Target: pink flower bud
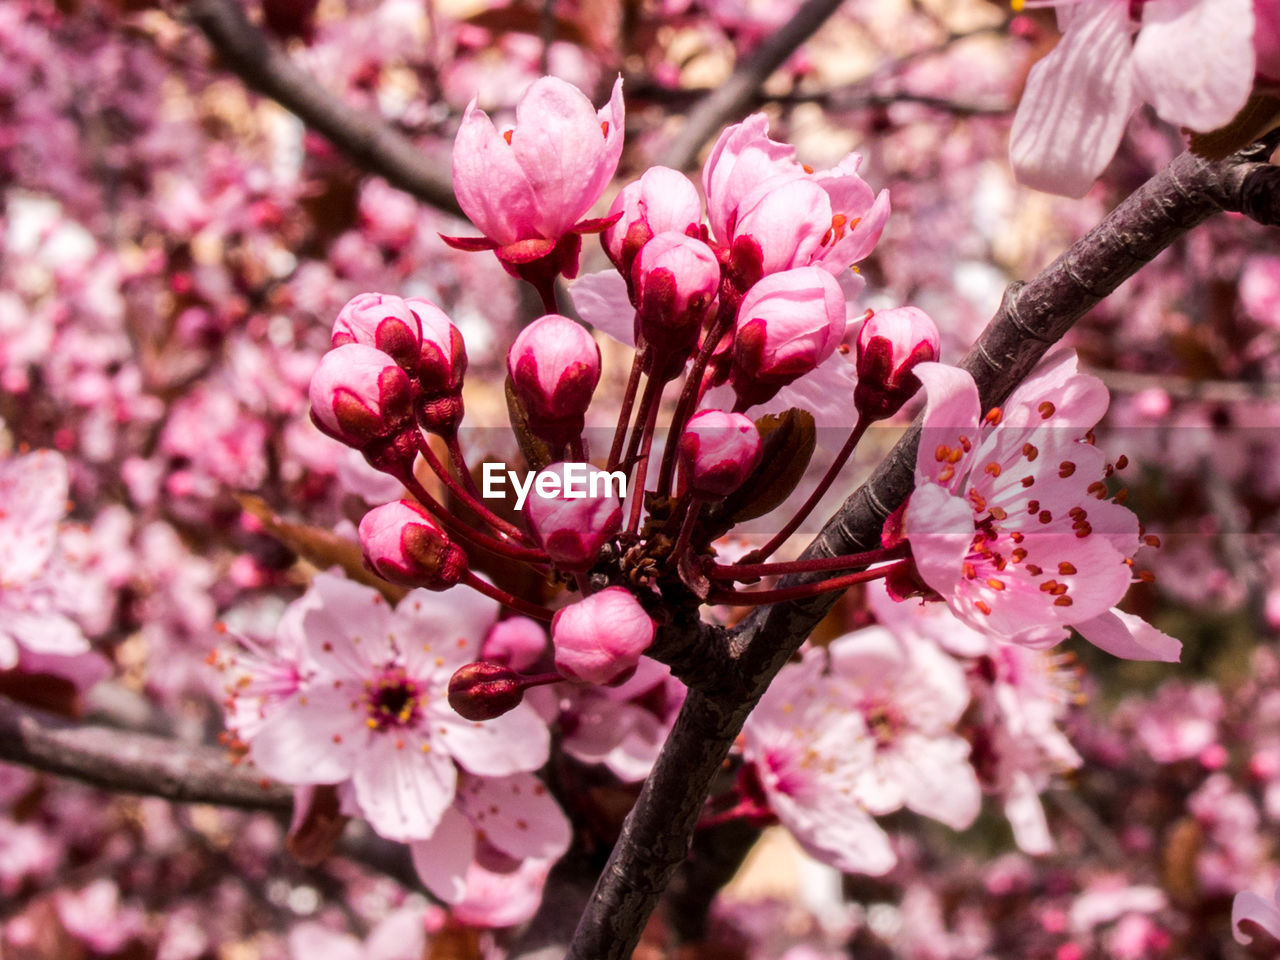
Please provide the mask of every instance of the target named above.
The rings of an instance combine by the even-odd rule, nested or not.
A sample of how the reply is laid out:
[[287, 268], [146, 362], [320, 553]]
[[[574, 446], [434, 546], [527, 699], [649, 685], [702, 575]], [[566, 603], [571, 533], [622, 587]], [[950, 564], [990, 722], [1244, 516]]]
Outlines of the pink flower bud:
[[813, 370], [830, 356], [843, 338], [846, 322], [845, 304], [842, 291], [832, 275], [819, 267], [809, 266], [766, 276], [746, 293], [739, 307], [733, 349], [731, 384], [741, 401], [748, 406], [768, 401], [783, 387]]
[[721, 277], [720, 266], [713, 251], [701, 241], [676, 232], [665, 232], [656, 236], [643, 247], [634, 261], [632, 276], [639, 332], [645, 343], [664, 357], [679, 357], [682, 362], [695, 346], [702, 323], [716, 297]]
[[891, 416], [920, 388], [920, 382], [911, 370], [918, 363], [935, 361], [939, 355], [939, 333], [935, 324], [923, 311], [913, 307], [901, 307], [873, 313], [863, 324], [856, 339], [857, 383], [854, 396], [856, 407], [860, 415], [874, 420]]
[[724, 497], [737, 490], [760, 460], [761, 442], [756, 425], [745, 415], [705, 409], [691, 417], [679, 441], [679, 455], [691, 490], [695, 493], [717, 497]]
[[465, 551], [450, 540], [422, 506], [411, 501], [399, 500], [369, 510], [360, 523], [358, 531], [366, 566], [381, 577], [393, 583], [436, 590], [444, 590], [457, 584], [468, 571], [468, 563]]
[[423, 298], [409, 298], [404, 302], [417, 318], [421, 328], [421, 345], [414, 366], [420, 389], [416, 410], [419, 423], [427, 431], [448, 436], [456, 431], [464, 411], [461, 391], [468, 360], [464, 341], [461, 332], [438, 306]]
[[[586, 463], [556, 463], [540, 471], [524, 509], [530, 528], [550, 557], [561, 569], [571, 572], [585, 572], [593, 566], [603, 545], [621, 530], [622, 506], [609, 473]], [[555, 496], [541, 495], [543, 476], [556, 476]]]
[[610, 215], [621, 214], [621, 218], [602, 233], [601, 240], [606, 253], [623, 276], [630, 278], [633, 263], [641, 248], [657, 234], [672, 231], [684, 234], [700, 225], [702, 213], [702, 204], [696, 188], [684, 175], [670, 168], [658, 166], [648, 169], [641, 178], [628, 184], [618, 195], [610, 208]]
[[528, 617], [514, 616], [496, 623], [489, 631], [482, 644], [481, 653], [482, 659], [506, 665], [517, 671], [528, 670], [536, 664], [545, 650], [547, 637], [543, 625]]
[[1274, 94], [1280, 86], [1280, 5], [1273, 0], [1253, 0], [1255, 27], [1253, 36], [1256, 70], [1258, 84]]
[[464, 665], [455, 672], [449, 681], [447, 695], [448, 701], [453, 710], [466, 719], [475, 722], [493, 719], [510, 711], [522, 702], [524, 690], [520, 675], [510, 668], [497, 663], [480, 661]]
[[537, 436], [555, 445], [562, 445], [580, 436], [584, 423], [584, 415], [600, 376], [600, 351], [589, 332], [574, 321], [557, 314], [549, 314], [535, 321], [518, 335], [508, 353], [508, 368], [515, 391], [525, 408], [530, 428]]
[[331, 345], [336, 347], [349, 343], [358, 343], [381, 350], [411, 373], [417, 364], [421, 336], [419, 320], [400, 297], [375, 293], [362, 293], [350, 300], [339, 313], [332, 330]]
[[613, 586], [558, 611], [552, 621], [552, 638], [555, 649], [555, 664], [560, 673], [568, 678], [599, 684], [608, 684], [635, 669], [641, 655], [651, 644], [656, 632], [656, 626], [635, 597], [623, 587]]
[[311, 418], [320, 430], [343, 443], [362, 450], [377, 442], [404, 431], [412, 426], [412, 388], [407, 374], [389, 355], [373, 347], [357, 343], [347, 343], [331, 350], [323, 356], [310, 384]]

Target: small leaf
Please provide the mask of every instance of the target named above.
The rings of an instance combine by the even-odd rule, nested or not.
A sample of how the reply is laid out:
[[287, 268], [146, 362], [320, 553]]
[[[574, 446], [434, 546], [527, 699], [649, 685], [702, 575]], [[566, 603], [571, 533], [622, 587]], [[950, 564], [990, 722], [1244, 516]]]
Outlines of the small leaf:
[[1228, 124], [1208, 133], [1191, 133], [1190, 148], [1192, 153], [1210, 160], [1221, 160], [1255, 141], [1280, 126], [1280, 99], [1268, 94], [1255, 94]]
[[520, 449], [530, 470], [537, 472], [549, 465], [554, 460], [550, 447], [529, 429], [527, 415], [519, 398], [516, 393], [510, 375], [505, 381], [505, 391], [510, 421]]
[[301, 557], [322, 570], [335, 565], [341, 567], [350, 579], [375, 588], [390, 602], [397, 603], [408, 591], [400, 586], [389, 583], [372, 573], [364, 566], [361, 548], [357, 543], [343, 538], [324, 528], [288, 521], [273, 512], [267, 503], [259, 497], [248, 494], [239, 494], [237, 498], [242, 508], [261, 523], [265, 531]]

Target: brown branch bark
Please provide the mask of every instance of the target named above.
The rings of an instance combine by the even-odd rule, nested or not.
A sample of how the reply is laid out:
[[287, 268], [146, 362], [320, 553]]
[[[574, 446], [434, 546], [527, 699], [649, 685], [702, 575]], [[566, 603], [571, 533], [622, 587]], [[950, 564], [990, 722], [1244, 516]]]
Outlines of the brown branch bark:
[[683, 126], [657, 162], [676, 169], [684, 169], [692, 164], [702, 146], [726, 123], [740, 118], [751, 105], [761, 84], [779, 67], [836, 12], [843, 0], [807, 0], [789, 21], [760, 45], [737, 66], [728, 80], [709, 94], [691, 110]]
[[233, 767], [226, 750], [182, 743], [169, 738], [77, 723], [0, 697], [0, 760], [71, 778], [111, 791], [154, 796], [181, 803], [206, 803], [247, 809], [288, 811], [292, 805], [292, 791], [246, 769]]
[[[722, 665], [725, 689], [692, 690], [608, 861], [575, 932], [568, 956], [574, 960], [622, 960], [629, 957], [663, 889], [686, 855], [710, 780], [724, 761], [746, 717], [773, 678], [836, 601], [835, 593], [811, 599], [758, 608], [735, 629], [728, 662]], [[1186, 232], [1219, 211], [1239, 211], [1271, 224], [1280, 210], [1280, 177], [1265, 161], [1276, 144], [1274, 138], [1215, 164], [1185, 153], [1118, 206], [1106, 219], [1029, 283], [1010, 285], [998, 312], [960, 365], [974, 375], [985, 406], [998, 405], [1072, 325], [1121, 283]], [[864, 486], [852, 495], [804, 552], [803, 556], [833, 556], [867, 550], [877, 544], [884, 520], [911, 492], [919, 425], [901, 439]], [[806, 578], [793, 577], [783, 583], [802, 583]]]
[[449, 173], [431, 162], [417, 145], [378, 117], [349, 106], [296, 65], [249, 20], [237, 0], [186, 0], [179, 9], [206, 37], [220, 56], [222, 64], [253, 90], [274, 100], [299, 117], [307, 126], [322, 134], [364, 171], [374, 173], [418, 199], [458, 218], [464, 217], [454, 195]]

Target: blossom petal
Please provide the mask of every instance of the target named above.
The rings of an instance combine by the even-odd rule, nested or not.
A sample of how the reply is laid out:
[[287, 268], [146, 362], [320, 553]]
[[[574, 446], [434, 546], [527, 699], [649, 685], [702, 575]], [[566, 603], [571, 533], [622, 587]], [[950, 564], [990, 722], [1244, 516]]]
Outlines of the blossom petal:
[[1164, 0], [1143, 4], [1142, 26], [1133, 47], [1134, 80], [1139, 96], [1153, 105], [1158, 115], [1167, 122], [1205, 133], [1227, 124], [1244, 106], [1252, 90], [1255, 70], [1253, 5], [1251, 0]]
[[1004, 811], [1012, 829], [1016, 843], [1023, 852], [1034, 855], [1044, 855], [1054, 851], [1054, 845], [1042, 804], [1031, 778], [1023, 771], [1014, 771], [1004, 802]]
[[332, 574], [322, 573], [314, 578], [309, 593], [315, 592], [321, 602], [306, 607], [302, 621], [307, 655], [321, 671], [334, 676], [366, 680], [371, 671], [388, 663], [395, 655], [390, 643], [391, 611], [388, 602], [375, 589]]
[[451, 904], [460, 901], [466, 893], [466, 874], [475, 853], [475, 829], [469, 819], [456, 807], [450, 807], [443, 815], [434, 833], [428, 839], [415, 841], [410, 844], [411, 857], [417, 874], [429, 891], [443, 902]]
[[635, 311], [628, 297], [625, 279], [614, 268], [580, 277], [568, 285], [569, 296], [577, 312], [584, 321], [616, 340], [628, 346], [635, 347]]
[[548, 729], [529, 704], [523, 702], [513, 710], [495, 719], [482, 722], [466, 721], [444, 706], [437, 710], [433, 722], [449, 752], [468, 772], [482, 776], [504, 776], [538, 769], [548, 760], [550, 741]]
[[[916, 474], [917, 486], [929, 483], [938, 484], [944, 487], [955, 486], [966, 473], [972, 451], [964, 452], [962, 438], [976, 444], [981, 413], [978, 392], [972, 376], [960, 368], [937, 363], [920, 363], [911, 370], [922, 382], [926, 397]], [[960, 460], [941, 459], [931, 454], [943, 445], [959, 451]]]
[[1154, 628], [1140, 617], [1114, 609], [1093, 619], [1071, 625], [1089, 642], [1115, 656], [1126, 659], [1171, 662], [1179, 662], [1182, 644], [1177, 640]]
[[496, 620], [499, 608], [496, 601], [468, 587], [459, 586], [443, 592], [434, 592], [423, 589], [413, 590], [400, 601], [391, 620], [390, 628], [403, 663], [410, 675], [422, 679], [433, 677], [445, 684], [457, 668], [478, 658], [482, 639]]
[[1129, 117], [1137, 102], [1134, 88], [1127, 4], [1108, 0], [1074, 6], [1075, 15], [1058, 46], [1032, 68], [1013, 123], [1010, 139], [1010, 158], [1019, 182], [1047, 192], [1076, 197], [1084, 195], [1115, 153]]
[[963, 830], [971, 825], [980, 811], [982, 794], [975, 771], [969, 762], [969, 743], [957, 736], [929, 737], [918, 734], [907, 734], [895, 750], [894, 776], [902, 786], [906, 806], [918, 814], [937, 820], [956, 830]]
[[366, 748], [358, 758], [352, 777], [356, 801], [362, 813], [376, 832], [386, 838], [398, 841], [410, 841], [428, 838], [436, 831], [445, 812], [455, 800], [457, 769], [445, 751], [427, 743], [411, 731], [395, 731], [387, 730], [370, 737]]
[[934, 483], [925, 483], [913, 492], [907, 506], [905, 524], [916, 566], [926, 583], [945, 598], [951, 597], [963, 575], [962, 568], [973, 538], [973, 512], [968, 502]]
[[554, 798], [538, 778], [527, 772], [506, 777], [496, 778], [468, 777], [458, 794], [465, 811], [490, 844], [514, 858], [558, 858], [568, 849], [571, 838], [571, 827], [567, 818]]
[[534, 190], [511, 147], [499, 133], [488, 116], [477, 108], [474, 98], [467, 106], [455, 140], [452, 158], [452, 183], [460, 206], [475, 226], [489, 239], [500, 245], [531, 237], [537, 212]]
[[340, 782], [350, 776], [356, 756], [367, 739], [367, 730], [351, 706], [353, 692], [346, 683], [335, 689], [317, 688], [295, 696], [265, 717], [250, 744], [250, 758], [269, 776], [290, 784], [330, 784]]

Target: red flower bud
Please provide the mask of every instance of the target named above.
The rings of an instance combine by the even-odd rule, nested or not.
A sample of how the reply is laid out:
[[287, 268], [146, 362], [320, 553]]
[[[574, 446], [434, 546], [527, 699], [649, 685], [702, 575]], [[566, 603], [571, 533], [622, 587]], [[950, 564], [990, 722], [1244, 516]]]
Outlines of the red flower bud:
[[331, 350], [323, 356], [310, 384], [311, 418], [318, 428], [328, 435], [350, 446], [363, 450], [412, 427], [412, 389], [408, 376], [389, 355], [370, 346], [349, 342]]
[[395, 583], [434, 590], [444, 590], [457, 584], [468, 571], [468, 563], [465, 551], [450, 540], [423, 507], [410, 501], [400, 500], [379, 506], [366, 513], [359, 526], [359, 536], [366, 566], [381, 577]]
[[493, 719], [510, 711], [523, 702], [524, 688], [521, 676], [509, 667], [493, 662], [478, 661], [463, 666], [454, 673], [449, 682], [447, 696], [450, 706], [465, 719], [477, 722]]
[[557, 611], [551, 625], [556, 667], [565, 677], [592, 683], [607, 684], [633, 671], [643, 653], [651, 644], [656, 632], [656, 626], [635, 597], [624, 587], [612, 586]]
[[378, 349], [390, 356], [401, 366], [411, 373], [417, 364], [421, 335], [419, 320], [402, 299], [396, 296], [373, 293], [361, 293], [351, 300], [343, 307], [335, 321], [330, 344], [335, 347], [350, 343], [358, 343]]
[[462, 386], [468, 360], [464, 341], [460, 331], [439, 307], [424, 298], [408, 298], [405, 303], [418, 319], [421, 327], [421, 347], [414, 366], [420, 389], [416, 410], [419, 423], [426, 431], [448, 436], [455, 432], [463, 416]]
[[859, 415], [874, 420], [891, 416], [920, 388], [920, 382], [911, 370], [918, 363], [935, 361], [939, 355], [939, 335], [936, 325], [923, 311], [913, 307], [901, 307], [874, 313], [863, 323], [856, 340], [856, 361], [858, 378], [854, 398]]
[[737, 490], [760, 460], [761, 442], [756, 425], [745, 415], [705, 409], [691, 417], [679, 441], [679, 453], [690, 491], [714, 497], [724, 497]]
[[540, 438], [552, 444], [561, 446], [580, 436], [584, 425], [584, 416], [600, 376], [600, 351], [589, 332], [574, 321], [557, 314], [549, 314], [535, 321], [518, 335], [508, 353], [508, 368], [515, 392], [524, 406], [530, 429]]
[[696, 345], [702, 323], [717, 296], [721, 278], [720, 266], [713, 251], [701, 241], [673, 231], [657, 235], [645, 245], [634, 261], [632, 277], [637, 312], [636, 321], [640, 338], [652, 349], [667, 357], [678, 357], [677, 371], [683, 371], [683, 362]]
[[622, 275], [631, 278], [632, 265], [640, 250], [656, 235], [669, 231], [686, 234], [691, 226], [696, 228], [701, 222], [702, 204], [697, 189], [686, 176], [670, 168], [658, 166], [650, 168], [639, 180], [631, 182], [620, 191], [610, 208], [610, 215], [621, 214], [620, 218], [602, 233], [601, 240], [606, 253]]
[[734, 337], [731, 384], [735, 392], [748, 406], [765, 402], [773, 397], [779, 389], [813, 370], [831, 355], [843, 337], [846, 321], [844, 295], [832, 275], [820, 267], [809, 266], [768, 275], [751, 287], [740, 303]]
[[609, 474], [589, 464], [556, 463], [538, 474], [553, 474], [559, 478], [556, 496], [545, 497], [538, 493], [538, 480], [534, 484], [525, 506], [525, 513], [531, 529], [550, 557], [561, 569], [571, 572], [585, 572], [593, 566], [603, 545], [622, 529], [622, 505]]

